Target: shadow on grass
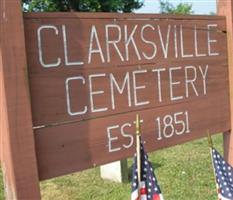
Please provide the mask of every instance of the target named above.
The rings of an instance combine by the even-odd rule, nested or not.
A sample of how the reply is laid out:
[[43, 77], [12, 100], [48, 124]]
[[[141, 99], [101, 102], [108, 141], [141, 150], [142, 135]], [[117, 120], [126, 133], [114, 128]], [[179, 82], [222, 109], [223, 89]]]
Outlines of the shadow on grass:
[[151, 162], [153, 169], [156, 170], [156, 169], [161, 167], [162, 165], [158, 163], [152, 162]]

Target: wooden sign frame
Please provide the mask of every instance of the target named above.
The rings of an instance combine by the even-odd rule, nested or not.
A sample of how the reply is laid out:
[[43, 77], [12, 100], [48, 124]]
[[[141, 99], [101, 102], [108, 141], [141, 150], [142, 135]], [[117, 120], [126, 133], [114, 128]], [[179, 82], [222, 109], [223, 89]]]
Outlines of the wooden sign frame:
[[2, 111], [1, 116], [1, 145], [1, 167], [3, 172], [5, 192], [6, 199], [40, 199], [40, 192], [36, 158], [33, 132], [32, 125], [30, 99], [27, 74], [27, 66], [24, 35], [23, 18], [21, 8], [21, 1], [17, 0], [7, 1], [9, 0], [4, 0], [0, 2], [0, 14], [1, 12], [0, 23], [1, 30], [0, 34], [1, 54], [0, 78], [2, 91], [1, 92], [1, 106]]
[[[38, 169], [36, 155], [36, 151], [34, 134], [32, 128], [32, 113], [28, 80], [27, 63], [25, 43], [24, 23], [21, 8], [21, 1], [17, 0], [2, 0], [0, 3], [0, 28], [0, 43], [1, 47], [0, 52], [0, 121], [0, 149], [1, 167], [3, 172], [6, 197], [6, 199], [41, 199], [40, 193]], [[232, 30], [232, 18], [233, 2], [221, 0], [219, 3], [219, 14], [227, 15], [227, 21], [229, 60], [229, 66], [233, 66], [233, 60], [231, 54], [233, 52], [232, 47], [232, 41], [233, 37]], [[233, 142], [232, 133], [230, 132], [224, 135], [224, 148], [227, 160], [233, 163]], [[233, 83], [231, 75], [233, 76], [232, 67], [229, 67], [230, 73], [230, 82]], [[233, 96], [233, 88], [231, 83], [230, 91]], [[231, 106], [231, 114], [233, 111], [233, 106]]]
[[217, 0], [217, 14], [219, 15], [226, 16], [227, 33], [228, 47], [228, 59], [229, 71], [230, 91], [230, 102], [231, 108], [230, 106], [231, 120], [231, 130], [228, 131], [223, 134], [224, 142], [223, 147], [224, 145], [224, 156], [227, 161], [232, 165], [233, 165], [233, 132], [232, 134], [233, 118], [232, 116], [233, 112], [233, 55], [232, 57], [233, 51], [233, 22], [232, 24], [233, 16], [233, 2], [232, 0], [228, 1], [223, 0], [219, 0], [218, 2]]

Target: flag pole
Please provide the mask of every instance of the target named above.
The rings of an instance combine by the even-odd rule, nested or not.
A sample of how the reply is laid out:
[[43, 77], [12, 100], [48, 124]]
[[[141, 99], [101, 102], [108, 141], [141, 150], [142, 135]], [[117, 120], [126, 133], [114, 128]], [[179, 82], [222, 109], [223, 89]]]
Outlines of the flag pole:
[[[209, 147], [210, 150], [211, 162], [214, 174], [214, 177], [216, 173], [215, 171], [213, 157], [213, 152], [212, 154], [213, 147], [213, 143], [212, 138], [210, 134], [209, 130], [207, 130], [207, 134]], [[215, 180], [215, 181], [217, 193], [218, 195], [218, 185], [215, 177]]]
[[209, 130], [207, 130], [208, 141], [209, 147], [212, 151], [213, 145], [213, 144], [211, 136]]
[[214, 168], [214, 174], [215, 172], [213, 161], [212, 154], [213, 143], [209, 130], [207, 130], [207, 134], [209, 147], [210, 153], [212, 164], [213, 170]]
[[141, 136], [140, 129], [140, 118], [138, 113], [136, 116], [136, 145], [137, 161], [137, 169], [138, 169], [137, 173], [138, 177], [138, 184], [139, 192], [138, 190], [139, 196], [139, 200], [140, 198], [140, 190], [141, 174], [141, 158], [140, 137]]

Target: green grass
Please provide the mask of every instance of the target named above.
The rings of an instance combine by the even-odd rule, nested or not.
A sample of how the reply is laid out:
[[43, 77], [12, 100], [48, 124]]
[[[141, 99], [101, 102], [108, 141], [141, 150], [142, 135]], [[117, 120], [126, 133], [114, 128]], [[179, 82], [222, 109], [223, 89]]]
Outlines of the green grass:
[[1, 200], [4, 199], [4, 193], [3, 180], [2, 171], [0, 171], [0, 198]]
[[[214, 177], [210, 157], [207, 139], [201, 139], [181, 145], [154, 152], [149, 154], [149, 158], [155, 168], [155, 172], [163, 193], [166, 200], [210, 200], [217, 199], [216, 194]], [[41, 183], [41, 192], [43, 200], [124, 200], [129, 200], [130, 196], [131, 186], [130, 182], [121, 184], [105, 181], [100, 178], [99, 171], [99, 167], [70, 175], [52, 179]], [[222, 153], [222, 135], [220, 134], [216, 136], [213, 136], [213, 141], [216, 148]], [[0, 182], [0, 199], [3, 199], [3, 184]], [[128, 161], [129, 168], [132, 164], [132, 160]], [[129, 169], [129, 174], [132, 172]]]

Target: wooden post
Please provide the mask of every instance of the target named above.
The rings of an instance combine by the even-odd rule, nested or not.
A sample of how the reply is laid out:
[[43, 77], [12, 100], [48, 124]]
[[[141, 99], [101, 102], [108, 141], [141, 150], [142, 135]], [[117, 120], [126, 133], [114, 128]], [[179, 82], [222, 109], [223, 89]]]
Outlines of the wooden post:
[[[226, 16], [227, 31], [228, 49], [228, 54], [229, 72], [230, 87], [231, 111], [231, 127], [233, 127], [233, 20], [233, 1], [231, 0], [217, 0], [217, 9], [218, 15]], [[233, 130], [230, 131], [223, 134], [224, 144], [224, 156], [227, 161], [232, 165], [233, 165]]]
[[40, 193], [38, 176], [32, 124], [30, 98], [28, 84], [26, 55], [25, 50], [25, 44], [23, 20], [20, 0], [0, 0], [0, 7], [0, 66], [1, 100], [0, 135], [2, 136], [1, 145], [1, 165], [3, 173], [6, 199], [11, 200], [35, 200], [40, 199]]

